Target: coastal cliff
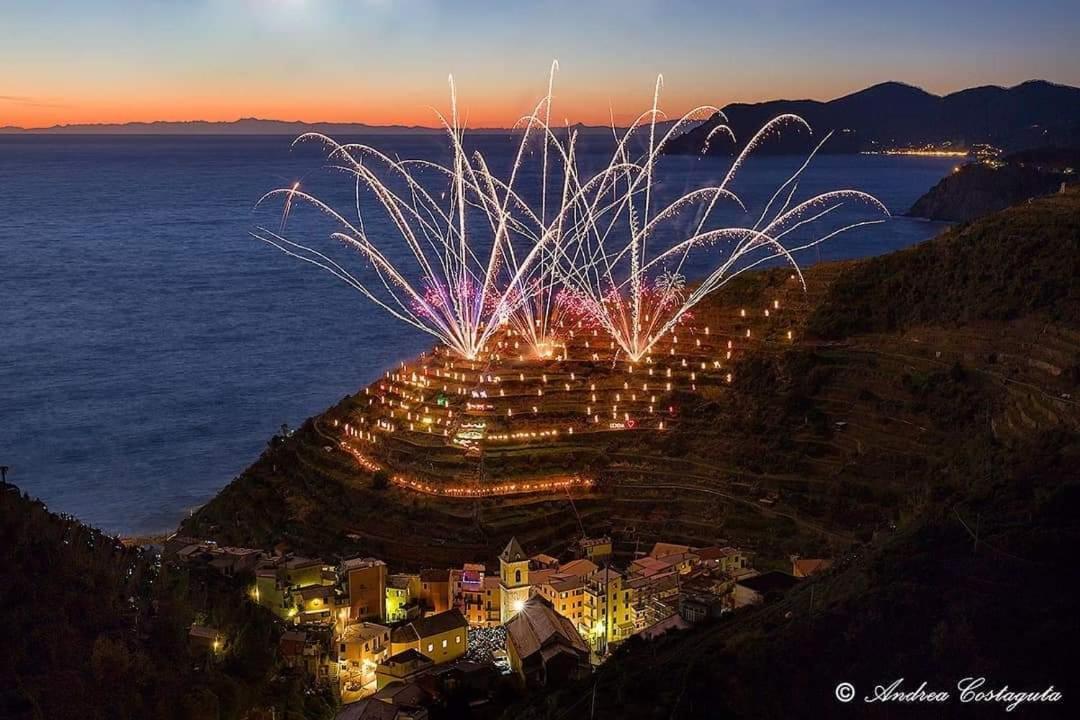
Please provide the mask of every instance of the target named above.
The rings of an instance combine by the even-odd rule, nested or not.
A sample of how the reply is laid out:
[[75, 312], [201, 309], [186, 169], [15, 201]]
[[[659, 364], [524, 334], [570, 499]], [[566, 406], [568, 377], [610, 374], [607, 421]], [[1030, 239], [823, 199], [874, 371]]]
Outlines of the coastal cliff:
[[907, 213], [911, 216], [943, 221], [966, 222], [1004, 209], [1021, 202], [1058, 191], [1062, 185], [1076, 181], [1075, 168], [1080, 167], [1080, 150], [1070, 149], [1045, 148], [1038, 150], [1014, 154], [994, 162], [974, 162], [959, 167], [916, 201]]

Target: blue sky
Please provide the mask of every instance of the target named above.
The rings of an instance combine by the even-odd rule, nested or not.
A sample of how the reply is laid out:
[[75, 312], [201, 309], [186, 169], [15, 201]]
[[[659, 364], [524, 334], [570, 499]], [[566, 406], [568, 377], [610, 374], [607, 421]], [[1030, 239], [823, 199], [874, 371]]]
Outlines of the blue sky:
[[232, 119], [243, 116], [416, 123], [432, 116], [428, 105], [446, 106], [446, 74], [453, 72], [474, 125], [504, 124], [525, 110], [544, 89], [550, 60], [559, 58], [558, 107], [569, 120], [606, 121], [610, 107], [620, 118], [644, 107], [657, 72], [665, 74], [665, 106], [677, 111], [698, 104], [790, 97], [831, 98], [883, 80], [902, 80], [940, 93], [980, 84], [1012, 84], [1033, 78], [1080, 85], [1080, 2], [1059, 0], [872, 3], [843, 0], [763, 0], [759, 2], [556, 0], [549, 2], [402, 0], [104, 0], [97, 2], [0, 2], [0, 125], [164, 119]]

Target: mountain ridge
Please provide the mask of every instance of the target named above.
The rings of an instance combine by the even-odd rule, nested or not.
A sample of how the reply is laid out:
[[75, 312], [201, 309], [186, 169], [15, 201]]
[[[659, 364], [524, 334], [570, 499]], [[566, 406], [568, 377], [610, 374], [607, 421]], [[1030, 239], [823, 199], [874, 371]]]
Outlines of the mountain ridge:
[[[982, 143], [1010, 150], [1049, 145], [1073, 145], [1080, 136], [1080, 88], [1039, 80], [1031, 80], [1009, 87], [990, 85], [969, 88], [939, 96], [905, 83], [889, 81], [825, 102], [810, 100], [776, 100], [763, 103], [732, 103], [721, 109], [740, 144], [776, 115], [790, 112], [802, 116], [810, 125], [816, 138], [826, 132], [835, 132], [823, 152], [870, 152], [905, 146], [946, 145], [967, 149]], [[704, 142], [711, 131], [723, 122], [717, 114], [669, 143], [667, 151], [673, 154], [730, 154], [732, 147], [719, 136], [711, 143]], [[761, 151], [777, 153], [805, 153], [808, 143], [804, 132], [786, 132], [766, 144]]]
[[[314, 131], [341, 134], [432, 134], [444, 132], [438, 127], [399, 124], [379, 125], [357, 122], [306, 121], [251, 117], [244, 117], [229, 121], [194, 120], [182, 121], [163, 120], [116, 123], [69, 123], [30, 128], [10, 125], [0, 126], [0, 135], [118, 134], [123, 135], [241, 135], [245, 134], [288, 135]], [[1080, 124], [1080, 88], [1033, 78], [1013, 86], [986, 85], [958, 90], [944, 95], [936, 95], [914, 85], [894, 80], [884, 81], [827, 101], [808, 99], [776, 99], [753, 103], [737, 102], [726, 105], [723, 109], [726, 115], [750, 113], [756, 117], [768, 114], [768, 110], [791, 107], [791, 111], [807, 115], [817, 115], [820, 108], [830, 106], [842, 109], [856, 106], [867, 99], [879, 98], [891, 102], [907, 99], [926, 103], [947, 102], [955, 103], [976, 97], [985, 106], [989, 94], [997, 95], [1013, 93], [1020, 101], [1031, 102], [1039, 98], [1025, 97], [1033, 94], [1058, 93], [1072, 96], [1069, 107], [1077, 110], [1069, 115]], [[673, 152], [689, 152], [691, 142], [700, 139], [691, 134], [707, 126], [711, 130], [716, 124], [715, 116], [675, 140], [680, 147]], [[611, 132], [610, 126], [579, 123], [570, 126], [577, 131], [585, 133]], [[512, 132], [512, 128], [482, 128], [471, 131], [478, 133]], [[807, 118], [816, 133], [820, 123]], [[737, 137], [749, 136], [747, 132], [738, 132]], [[1015, 116], [1015, 108], [1006, 108]]]

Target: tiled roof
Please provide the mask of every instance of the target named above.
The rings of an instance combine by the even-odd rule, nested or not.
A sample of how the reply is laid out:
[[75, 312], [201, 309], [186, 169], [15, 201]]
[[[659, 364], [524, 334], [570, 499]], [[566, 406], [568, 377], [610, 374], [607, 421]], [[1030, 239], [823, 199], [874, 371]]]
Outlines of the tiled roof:
[[588, 576], [596, 572], [599, 568], [595, 563], [587, 559], [577, 559], [560, 566], [557, 574], [564, 575]]
[[432, 661], [414, 648], [409, 648], [394, 655], [386, 659], [380, 664], [387, 665], [408, 664], [413, 662], [426, 663], [432, 663]]
[[420, 639], [440, 634], [455, 629], [468, 627], [468, 622], [458, 609], [452, 609], [444, 612], [417, 619], [397, 628], [393, 632], [392, 639], [394, 643], [414, 642]]
[[649, 554], [653, 558], [661, 558], [666, 556], [690, 552], [692, 549], [690, 546], [663, 542], [657, 542], [653, 547]]
[[702, 548], [693, 552], [702, 560], [714, 560], [740, 554], [739, 550], [733, 547], [723, 547], [709, 546], [711, 547]]
[[518, 562], [527, 560], [529, 558], [525, 553], [516, 539], [516, 537], [512, 537], [508, 544], [500, 555], [500, 560], [507, 562]]
[[506, 623], [507, 636], [508, 642], [512, 644], [518, 657], [523, 659], [554, 645], [559, 645], [570, 648], [586, 656], [590, 650], [575, 628], [573, 622], [554, 611], [550, 604], [541, 598], [534, 596], [525, 603], [521, 611]]
[[794, 561], [793, 566], [796, 576], [805, 577], [824, 570], [828, 569], [832, 564], [831, 560], [816, 558], [801, 558]]

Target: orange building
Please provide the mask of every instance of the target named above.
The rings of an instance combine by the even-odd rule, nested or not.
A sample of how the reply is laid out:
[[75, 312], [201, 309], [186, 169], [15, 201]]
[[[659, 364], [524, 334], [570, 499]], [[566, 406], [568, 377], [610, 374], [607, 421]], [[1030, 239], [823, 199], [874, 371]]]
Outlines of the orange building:
[[339, 574], [345, 579], [349, 597], [351, 619], [355, 621], [371, 620], [378, 621], [385, 621], [387, 569], [385, 563], [375, 558], [355, 558], [342, 561]]
[[420, 571], [420, 603], [425, 606], [425, 612], [440, 613], [447, 611], [451, 606], [451, 594], [450, 571], [446, 569], [425, 569]]

